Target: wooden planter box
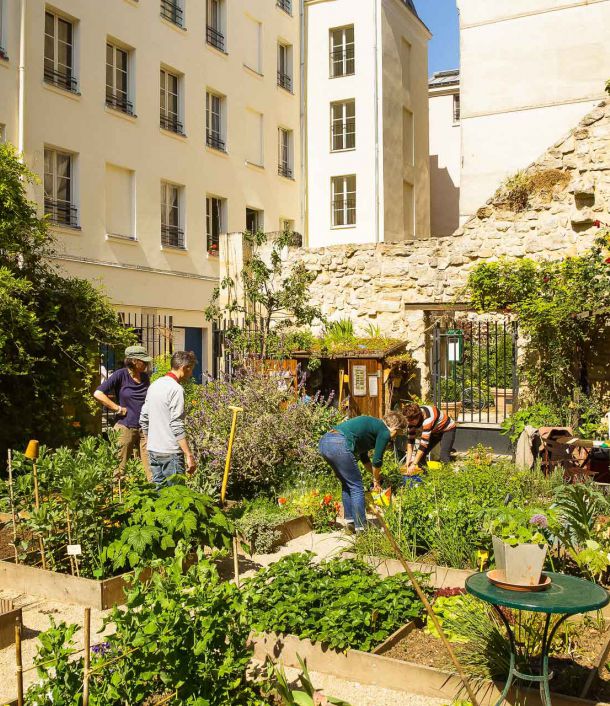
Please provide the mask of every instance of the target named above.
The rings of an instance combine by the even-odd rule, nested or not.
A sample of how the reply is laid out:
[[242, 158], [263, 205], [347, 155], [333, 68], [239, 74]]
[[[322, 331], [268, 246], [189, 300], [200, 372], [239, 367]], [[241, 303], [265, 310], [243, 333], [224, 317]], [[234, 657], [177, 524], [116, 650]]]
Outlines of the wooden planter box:
[[13, 644], [15, 639], [15, 627], [17, 620], [22, 621], [22, 608], [15, 608], [12, 600], [0, 599], [0, 650]]
[[[302, 516], [288, 520], [274, 527], [281, 532], [281, 536], [273, 545], [273, 550], [284, 545], [289, 541], [309, 533], [313, 531], [313, 519], [309, 516]], [[250, 556], [254, 555], [253, 547], [250, 543]], [[244, 543], [248, 543], [245, 539], [241, 538]]]

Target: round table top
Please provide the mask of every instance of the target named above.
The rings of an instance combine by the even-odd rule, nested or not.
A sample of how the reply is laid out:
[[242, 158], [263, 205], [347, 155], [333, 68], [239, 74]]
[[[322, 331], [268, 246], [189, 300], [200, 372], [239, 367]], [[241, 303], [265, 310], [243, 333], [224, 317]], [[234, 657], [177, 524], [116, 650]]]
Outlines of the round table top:
[[552, 583], [548, 588], [540, 592], [526, 591], [514, 591], [498, 587], [491, 583], [487, 577], [486, 572], [472, 574], [466, 581], [466, 591], [481, 599], [493, 605], [509, 607], [514, 609], [551, 614], [563, 614], [572, 615], [597, 610], [610, 603], [610, 594], [603, 588], [589, 581], [579, 578], [558, 573], [544, 572], [546, 576], [550, 576]]

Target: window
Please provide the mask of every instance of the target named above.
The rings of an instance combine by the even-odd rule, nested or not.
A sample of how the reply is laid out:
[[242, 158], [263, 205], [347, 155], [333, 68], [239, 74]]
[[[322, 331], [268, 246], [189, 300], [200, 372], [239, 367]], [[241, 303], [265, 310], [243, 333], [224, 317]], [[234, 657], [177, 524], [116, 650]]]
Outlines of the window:
[[330, 74], [331, 78], [351, 75], [355, 73], [355, 58], [354, 25], [346, 27], [333, 29], [330, 30]]
[[211, 196], [206, 197], [206, 215], [207, 237], [207, 250], [209, 255], [218, 255], [219, 243], [219, 236], [224, 231], [225, 199]]
[[224, 109], [225, 99], [221, 96], [207, 91], [206, 96], [206, 143], [208, 146], [221, 151], [226, 151], [226, 146], [224, 138]]
[[74, 73], [74, 27], [71, 22], [50, 12], [45, 12], [44, 82], [46, 82], [73, 92], [77, 92], [77, 83]]
[[246, 230], [251, 233], [256, 233], [264, 230], [264, 212], [261, 210], [250, 208], [246, 208]]
[[180, 187], [169, 183], [161, 182], [161, 242], [163, 247], [170, 247], [184, 249], [185, 247], [184, 231], [181, 227], [181, 191]]
[[246, 157], [246, 161], [251, 164], [262, 167], [264, 163], [263, 136], [263, 115], [248, 108], [245, 112], [245, 131]]
[[355, 100], [349, 100], [331, 103], [331, 150], [335, 151], [355, 149], [356, 134], [355, 123]]
[[225, 51], [224, 18], [224, 4], [223, 0], [207, 0], [207, 31], [206, 35], [207, 43], [223, 52]]
[[245, 20], [244, 33], [242, 45], [246, 51], [244, 65], [259, 74], [262, 74], [262, 24], [258, 21], [246, 14]]
[[44, 212], [49, 216], [52, 223], [74, 227], [78, 226], [77, 209], [73, 202], [74, 189], [73, 172], [73, 155], [53, 149], [45, 148], [44, 153]]
[[182, 4], [182, 0], [160, 0], [160, 13], [161, 17], [182, 28], [184, 27], [184, 12]]
[[276, 0], [276, 5], [285, 12], [290, 15], [292, 15], [292, 0]]
[[5, 22], [4, 13], [6, 10], [4, 1], [0, 0], [0, 59], [9, 59], [5, 48], [6, 46], [5, 27], [6, 23]]
[[160, 126], [165, 129], [184, 136], [183, 124], [179, 121], [179, 77], [165, 69], [160, 69]]
[[128, 100], [129, 96], [129, 54], [127, 50], [118, 47], [108, 42], [106, 48], [106, 105], [129, 115], [133, 115], [133, 104]]
[[278, 59], [277, 82], [279, 86], [290, 92], [292, 91], [292, 47], [289, 45], [278, 43]]
[[331, 184], [332, 214], [332, 227], [350, 226], [356, 224], [356, 175], [333, 177]]
[[460, 121], [461, 114], [460, 111], [460, 94], [453, 94], [453, 122], [456, 123]]
[[278, 134], [278, 173], [282, 176], [289, 178], [293, 178], [293, 160], [292, 156], [293, 152], [293, 131], [279, 127]]
[[282, 232], [286, 232], [290, 233], [294, 232], [294, 224], [295, 226], [294, 220], [290, 219], [280, 219], [280, 229]]
[[134, 172], [111, 164], [106, 164], [105, 173], [106, 225], [106, 234], [128, 240], [135, 240], [134, 197]]

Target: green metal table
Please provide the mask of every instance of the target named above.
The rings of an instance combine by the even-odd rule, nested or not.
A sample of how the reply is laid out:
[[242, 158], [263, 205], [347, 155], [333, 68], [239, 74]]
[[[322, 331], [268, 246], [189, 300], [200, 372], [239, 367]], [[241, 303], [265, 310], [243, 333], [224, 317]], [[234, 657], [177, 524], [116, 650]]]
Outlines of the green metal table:
[[[551, 706], [549, 682], [553, 675], [548, 666], [548, 651], [559, 626], [570, 616], [600, 609], [610, 602], [610, 596], [606, 590], [588, 581], [579, 578], [557, 573], [544, 572], [553, 581], [548, 588], [539, 592], [520, 592], [499, 588], [490, 582], [485, 572], [473, 574], [467, 579], [465, 584], [467, 592], [489, 604], [493, 607], [507, 630], [511, 650], [509, 672], [504, 689], [495, 706], [500, 706], [505, 700], [514, 679], [530, 682], [539, 683], [542, 702], [545, 706]], [[509, 621], [501, 609], [503, 607], [516, 610], [542, 613], [546, 615], [540, 658], [540, 675], [532, 675], [519, 672], [515, 667], [517, 648], [515, 637]], [[561, 616], [549, 631], [552, 614]]]

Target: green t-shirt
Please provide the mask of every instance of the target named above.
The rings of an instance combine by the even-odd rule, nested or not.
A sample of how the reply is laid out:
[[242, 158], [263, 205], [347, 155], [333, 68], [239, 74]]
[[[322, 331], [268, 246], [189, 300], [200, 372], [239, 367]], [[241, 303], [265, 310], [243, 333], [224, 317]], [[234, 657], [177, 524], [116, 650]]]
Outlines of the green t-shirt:
[[389, 430], [383, 421], [377, 418], [363, 415], [351, 419], [336, 426], [335, 429], [343, 434], [348, 442], [348, 448], [363, 462], [369, 462], [368, 452], [374, 448], [372, 464], [379, 469], [382, 465], [383, 457], [386, 448], [391, 439]]

